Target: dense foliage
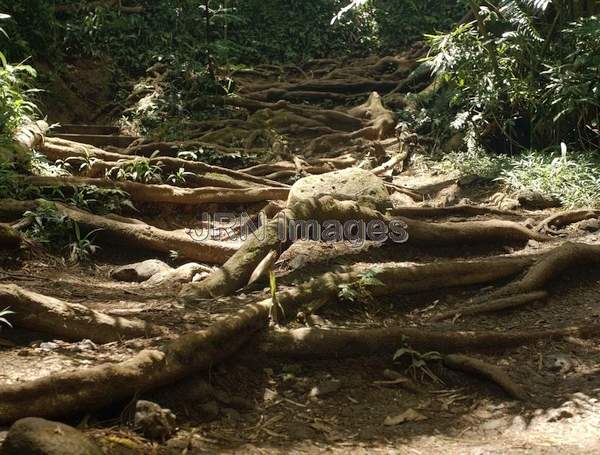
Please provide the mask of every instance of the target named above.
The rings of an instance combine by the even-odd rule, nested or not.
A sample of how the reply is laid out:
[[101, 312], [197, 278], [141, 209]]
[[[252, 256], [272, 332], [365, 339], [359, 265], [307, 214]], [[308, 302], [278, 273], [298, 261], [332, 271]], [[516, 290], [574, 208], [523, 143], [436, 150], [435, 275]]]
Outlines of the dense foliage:
[[434, 69], [454, 90], [450, 105], [459, 112], [453, 124], [459, 129], [469, 130], [471, 134], [482, 138], [482, 143], [495, 150], [513, 151], [532, 148], [541, 149], [564, 142], [580, 149], [598, 148], [600, 141], [600, 17], [592, 14], [600, 11], [596, 2], [570, 2], [543, 0], [503, 0], [494, 5], [488, 2], [473, 3], [474, 20], [460, 25], [451, 34], [430, 36]]
[[[36, 112], [36, 107], [31, 101], [29, 97], [33, 91], [28, 84], [29, 80], [36, 76], [35, 70], [31, 66], [23, 64], [11, 65], [0, 48], [0, 146], [5, 145], [10, 142], [14, 132], [21, 124], [31, 118]], [[9, 36], [4, 28], [0, 28], [0, 39], [9, 40]], [[5, 21], [11, 17], [3, 13], [0, 16], [0, 20]]]

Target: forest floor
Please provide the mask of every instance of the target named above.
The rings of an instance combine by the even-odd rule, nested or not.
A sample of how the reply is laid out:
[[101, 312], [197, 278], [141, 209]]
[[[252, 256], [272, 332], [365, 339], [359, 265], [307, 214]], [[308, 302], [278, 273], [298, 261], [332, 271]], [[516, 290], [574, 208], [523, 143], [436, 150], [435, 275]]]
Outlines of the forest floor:
[[[257, 354], [252, 343], [223, 362], [187, 380], [141, 395], [175, 412], [179, 431], [164, 444], [147, 440], [131, 429], [132, 404], [125, 403], [69, 418], [110, 453], [312, 453], [316, 452], [389, 453], [590, 453], [600, 449], [600, 345], [593, 340], [568, 337], [474, 356], [500, 367], [526, 392], [527, 400], [513, 400], [495, 383], [449, 369], [432, 367], [432, 378], [416, 367], [416, 391], [384, 374], [389, 369], [410, 376], [409, 364], [395, 362], [390, 354], [351, 358], [295, 360]], [[145, 349], [156, 349], [183, 333], [206, 328], [250, 303], [262, 301], [269, 292], [260, 285], [228, 296], [184, 304], [177, 299], [181, 284], [169, 282], [156, 286], [116, 281], [109, 274], [114, 267], [156, 257], [177, 267], [187, 261], [132, 246], [127, 248], [106, 240], [91, 264], [68, 264], [61, 256], [3, 252], [0, 258], [0, 284], [14, 284], [40, 294], [83, 305], [109, 315], [141, 319], [166, 329], [161, 337], [138, 338], [101, 344], [87, 340], [68, 342], [46, 334], [4, 327], [0, 333], [0, 383], [19, 384], [60, 372], [120, 362]], [[600, 268], [571, 268], [553, 279], [547, 299], [516, 309], [433, 322], [430, 318], [503, 286], [508, 280], [474, 286], [464, 286], [326, 305], [305, 322], [293, 321], [287, 328], [310, 326], [351, 329], [401, 326], [453, 332], [535, 330], [600, 323]], [[487, 244], [418, 248], [409, 244], [389, 246], [369, 245], [361, 249], [322, 243], [298, 242], [283, 254], [275, 268], [279, 286], [287, 286], [352, 264], [367, 268], [408, 263], [428, 263], [442, 260], [537, 254], [562, 244], [565, 240], [594, 245], [600, 244], [600, 233], [585, 231], [582, 225], [572, 223], [546, 244], [531, 240], [521, 247]], [[492, 207], [491, 197], [504, 189], [497, 184], [475, 180], [443, 194], [457, 179], [422, 167], [380, 174], [390, 183], [402, 189], [437, 187], [420, 201], [408, 201], [402, 190], [395, 195], [394, 206], [451, 206], [466, 197], [473, 206]], [[274, 117], [271, 125], [279, 134], [296, 135], [311, 152], [309, 159], [347, 156], [352, 166], [371, 158], [378, 142], [384, 144], [385, 157], [371, 167], [383, 164], [398, 151], [399, 139], [389, 132], [365, 136], [367, 143], [356, 145], [356, 138], [341, 138], [325, 126], [305, 122], [284, 132]], [[331, 85], [331, 69], [320, 76], [301, 74], [285, 84], [307, 84], [302, 90], [268, 79], [258, 90], [257, 73], [247, 76], [245, 97], [263, 104], [290, 98], [295, 102], [323, 100], [323, 87], [308, 87], [309, 83]], [[148, 224], [166, 230], [198, 226], [201, 211], [257, 209], [257, 204], [206, 204], [183, 210], [169, 204], [151, 204], [134, 217]], [[329, 107], [346, 113], [354, 98], [364, 101], [364, 87], [338, 87], [328, 87]], [[287, 182], [309, 172], [296, 162], [273, 156], [261, 159], [276, 164], [269, 178]], [[360, 73], [384, 88], [400, 68], [367, 74], [365, 68], [375, 67], [373, 61], [361, 63]], [[530, 211], [518, 209], [505, 219], [541, 221], [558, 209]], [[196, 141], [221, 147], [239, 148], [240, 139], [206, 134]], [[473, 216], [449, 215], [442, 219], [450, 222], [497, 219], [497, 214]], [[252, 128], [242, 126], [247, 149], [258, 149], [261, 141], [247, 137]], [[325, 148], [318, 140], [332, 134], [338, 136]], [[351, 79], [354, 66], [336, 70]], [[262, 68], [263, 76], [281, 68]], [[309, 120], [311, 115], [297, 111], [297, 115]], [[272, 114], [277, 108], [261, 106]]]

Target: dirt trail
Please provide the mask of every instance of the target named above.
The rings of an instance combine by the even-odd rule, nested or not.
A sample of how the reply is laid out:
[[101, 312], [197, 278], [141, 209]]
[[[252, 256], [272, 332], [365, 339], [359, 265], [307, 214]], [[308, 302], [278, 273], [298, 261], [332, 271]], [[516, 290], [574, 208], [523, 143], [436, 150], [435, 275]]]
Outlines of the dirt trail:
[[[351, 289], [353, 297], [340, 302], [327, 283], [317, 292], [330, 292], [328, 304], [320, 308], [302, 307], [303, 318], [292, 318], [285, 328], [363, 329], [399, 327], [455, 333], [528, 331], [590, 325], [600, 318], [600, 269], [576, 267], [577, 259], [594, 265], [597, 250], [570, 257], [564, 239], [593, 247], [599, 244], [599, 232], [589, 232], [579, 221], [599, 217], [594, 211], [540, 224], [555, 211], [504, 211], [489, 202], [498, 187], [462, 181], [411, 166], [411, 156], [428, 146], [424, 140], [396, 129], [396, 112], [411, 102], [406, 92], [419, 93], [431, 84], [417, 61], [423, 50], [417, 48], [403, 55], [347, 61], [319, 60], [300, 66], [261, 66], [235, 75], [241, 97], [194, 99], [195, 106], [225, 105], [226, 118], [183, 125], [181, 141], [165, 142], [141, 139], [124, 148], [97, 148], [50, 140], [40, 150], [71, 157], [73, 163], [92, 162], [79, 168], [84, 179], [97, 178], [122, 160], [161, 151], [155, 162], [166, 168], [184, 166], [194, 173], [175, 190], [153, 191], [190, 194], [212, 184], [231, 195], [252, 192], [254, 199], [227, 202], [155, 202], [138, 186], [139, 212], [93, 218], [103, 226], [102, 248], [92, 265], [68, 265], [62, 258], [1, 250], [0, 284], [11, 284], [114, 316], [140, 319], [165, 330], [160, 336], [100, 343], [55, 341], [53, 335], [3, 329], [0, 340], [0, 409], [10, 384], [17, 387], [59, 372], [92, 370], [96, 366], [124, 362], [143, 350], [158, 350], [184, 333], [207, 329], [249, 305], [270, 297], [265, 280], [215, 299], [178, 300], [182, 283], [169, 278], [156, 285], [117, 282], [110, 277], [113, 267], [155, 257], [177, 267], [189, 261], [168, 256], [169, 248], [147, 248], [203, 225], [200, 213], [225, 210], [278, 213], [289, 185], [303, 176], [356, 166], [372, 170], [385, 180], [395, 210], [380, 217], [404, 216], [418, 220], [415, 229], [464, 226], [470, 233], [474, 222], [513, 222], [531, 240], [518, 243], [502, 241], [428, 247], [421, 244], [379, 245], [368, 243], [359, 249], [340, 244], [305, 242], [276, 246], [281, 255], [274, 268], [282, 305], [305, 283], [331, 272], [335, 291]], [[141, 395], [175, 411], [180, 429], [167, 443], [154, 444], [130, 430], [130, 395], [92, 415], [87, 432], [114, 453], [199, 453], [208, 452], [257, 453], [272, 452], [433, 453], [443, 450], [464, 453], [588, 453], [598, 449], [600, 416], [600, 355], [593, 335], [540, 341], [519, 347], [468, 354], [502, 368], [528, 396], [524, 401], [512, 401], [497, 384], [443, 366], [434, 354], [424, 367], [415, 352], [393, 362], [391, 355], [301, 360], [280, 358], [250, 342], [240, 352], [192, 378]], [[433, 321], [434, 317], [518, 288], [522, 293], [531, 282], [542, 283], [549, 297], [514, 309]], [[489, 270], [439, 275], [413, 292], [428, 273], [419, 268], [407, 283], [385, 282], [383, 291], [376, 282], [355, 288], [365, 275], [381, 269], [394, 270], [433, 265], [438, 272], [447, 264], [491, 260]], [[177, 152], [208, 146], [229, 166], [182, 161]], [[129, 225], [132, 239], [146, 239], [135, 247], [117, 246], [110, 234]], [[1, 201], [2, 221], [19, 219], [18, 204]], [[350, 200], [328, 208], [354, 211], [353, 215], [374, 216], [363, 206], [353, 207]], [[489, 279], [480, 277], [506, 262], [519, 265], [513, 270]], [[241, 245], [223, 241], [228, 250], [213, 263], [225, 264]], [[393, 381], [385, 370], [394, 370], [410, 379]], [[257, 263], [272, 249], [260, 244], [260, 254]], [[70, 418], [75, 424], [88, 409]], [[322, 209], [327, 202], [320, 198], [314, 203]], [[204, 382], [217, 389], [207, 394]], [[251, 164], [237, 157], [253, 156]], [[86, 227], [90, 218], [80, 215]]]

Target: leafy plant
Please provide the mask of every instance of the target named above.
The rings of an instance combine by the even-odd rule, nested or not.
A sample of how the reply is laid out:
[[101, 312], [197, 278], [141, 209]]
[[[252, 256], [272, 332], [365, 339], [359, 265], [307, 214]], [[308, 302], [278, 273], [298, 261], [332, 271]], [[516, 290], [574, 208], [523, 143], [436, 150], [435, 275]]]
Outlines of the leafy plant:
[[442, 360], [442, 356], [439, 352], [431, 351], [432, 352], [421, 353], [411, 348], [405, 347], [396, 351], [393, 358], [394, 361], [401, 360], [408, 357], [408, 365], [406, 368], [405, 373], [411, 376], [416, 381], [422, 382], [426, 377], [435, 382], [442, 383], [443, 381], [438, 376], [433, 373], [428, 364], [432, 362], [438, 362]]
[[[152, 164], [150, 158], [141, 157], [137, 157], [132, 159], [124, 159], [117, 161], [117, 165], [111, 168], [106, 171], [106, 177], [118, 180], [127, 180], [145, 183], [162, 183], [163, 179], [161, 174], [162, 170], [162, 163]], [[157, 155], [158, 151], [151, 156], [152, 159]]]
[[599, 108], [600, 81], [597, 76], [600, 66], [600, 17], [591, 15], [586, 17], [582, 8], [567, 8], [566, 2], [545, 0], [501, 0], [497, 6], [484, 1], [471, 1], [475, 21], [457, 26], [451, 33], [427, 37], [432, 50], [429, 58], [438, 77], [455, 92], [448, 105], [458, 113], [455, 126], [469, 132], [489, 149], [512, 152], [532, 148], [544, 148], [563, 142], [586, 149], [595, 148], [600, 143]]
[[377, 277], [380, 271], [377, 267], [360, 274], [358, 280], [352, 283], [344, 284], [339, 285], [338, 298], [344, 301], [354, 302], [360, 300], [370, 301], [372, 299], [371, 288], [373, 287], [384, 286], [384, 283], [380, 280]]
[[82, 236], [78, 223], [67, 216], [60, 213], [52, 202], [45, 202], [39, 206], [35, 211], [28, 211], [24, 213], [24, 218], [28, 218], [30, 222], [29, 226], [26, 231], [27, 235], [47, 245], [50, 250], [57, 252], [67, 249], [69, 260], [76, 262], [83, 260], [88, 260], [99, 248], [92, 243], [90, 236], [99, 230], [92, 231], [84, 236]]
[[100, 247], [94, 244], [91, 236], [95, 233], [102, 230], [100, 229], [96, 229], [82, 236], [79, 226], [76, 222], [73, 225], [75, 235], [72, 242], [68, 245], [69, 253], [69, 260], [74, 263], [83, 262], [88, 262], [93, 255], [97, 252]]
[[184, 168], [180, 168], [174, 173], [170, 174], [167, 178], [167, 182], [175, 184], [184, 184], [186, 181], [186, 177], [195, 175], [193, 173], [185, 171], [185, 169]]

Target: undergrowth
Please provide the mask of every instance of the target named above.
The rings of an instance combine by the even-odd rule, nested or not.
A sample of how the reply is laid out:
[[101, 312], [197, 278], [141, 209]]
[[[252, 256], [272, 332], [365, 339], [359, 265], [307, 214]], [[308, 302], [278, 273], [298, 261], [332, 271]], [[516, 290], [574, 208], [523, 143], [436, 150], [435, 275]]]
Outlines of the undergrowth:
[[600, 207], [600, 158], [594, 153], [569, 153], [564, 145], [561, 152], [531, 151], [525, 151], [515, 156], [509, 156], [501, 154], [491, 154], [479, 149], [462, 152], [452, 152], [445, 155], [440, 161], [432, 162], [431, 167], [442, 172], [453, 174], [459, 177], [475, 175], [502, 182], [512, 191], [529, 190], [555, 197], [561, 201], [564, 206], [569, 208], [584, 207]]

